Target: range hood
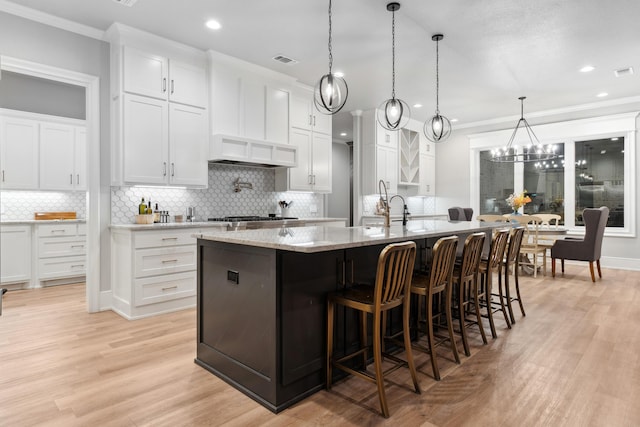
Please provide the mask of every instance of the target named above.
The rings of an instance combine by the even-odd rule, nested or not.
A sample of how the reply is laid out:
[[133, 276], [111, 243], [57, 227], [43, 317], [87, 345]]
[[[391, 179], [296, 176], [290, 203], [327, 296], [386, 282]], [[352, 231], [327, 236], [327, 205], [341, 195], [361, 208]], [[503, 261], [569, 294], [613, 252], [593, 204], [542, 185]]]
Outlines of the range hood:
[[296, 146], [263, 140], [259, 140], [245, 137], [222, 134], [214, 134], [210, 141], [209, 163], [231, 164], [243, 166], [275, 168], [273, 167], [296, 167], [298, 162], [298, 155]]

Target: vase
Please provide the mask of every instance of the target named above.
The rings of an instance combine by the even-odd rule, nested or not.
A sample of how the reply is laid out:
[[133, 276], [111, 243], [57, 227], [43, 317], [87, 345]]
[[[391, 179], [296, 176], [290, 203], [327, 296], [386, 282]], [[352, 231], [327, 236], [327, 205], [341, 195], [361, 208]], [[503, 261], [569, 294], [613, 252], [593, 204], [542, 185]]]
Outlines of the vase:
[[512, 215], [521, 215], [521, 213], [516, 209], [514, 209], [512, 213]]

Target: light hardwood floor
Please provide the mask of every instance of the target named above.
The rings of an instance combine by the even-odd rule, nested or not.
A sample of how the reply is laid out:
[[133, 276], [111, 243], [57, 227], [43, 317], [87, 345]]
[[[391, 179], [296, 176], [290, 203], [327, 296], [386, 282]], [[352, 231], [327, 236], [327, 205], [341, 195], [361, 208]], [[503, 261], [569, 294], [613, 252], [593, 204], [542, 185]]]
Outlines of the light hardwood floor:
[[565, 277], [522, 278], [521, 285], [527, 316], [522, 318], [516, 308], [516, 323], [510, 331], [498, 320], [499, 337], [483, 347], [479, 334], [471, 334], [472, 356], [455, 365], [444, 351], [441, 358], [442, 381], [433, 381], [427, 355], [416, 353], [422, 395], [411, 393], [409, 375], [404, 369], [394, 372], [387, 387], [391, 419], [380, 417], [375, 386], [353, 377], [338, 383], [331, 392], [321, 391], [277, 415], [272, 413], [194, 363], [196, 335], [195, 309], [130, 322], [111, 312], [86, 314], [82, 284], [6, 293], [0, 324], [0, 426], [60, 425], [65, 426], [179, 426], [186, 425], [271, 426], [316, 425], [471, 426], [640, 426], [640, 272], [603, 269], [603, 279], [592, 284], [587, 265], [568, 265]]

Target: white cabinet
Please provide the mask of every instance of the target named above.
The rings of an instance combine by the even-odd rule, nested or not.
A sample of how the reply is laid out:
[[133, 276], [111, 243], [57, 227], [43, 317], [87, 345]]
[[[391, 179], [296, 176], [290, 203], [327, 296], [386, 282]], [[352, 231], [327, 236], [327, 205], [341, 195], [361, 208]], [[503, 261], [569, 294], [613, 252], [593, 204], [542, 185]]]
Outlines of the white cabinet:
[[31, 270], [32, 250], [31, 252], [32, 240], [31, 226], [13, 225], [6, 225], [2, 224], [0, 227], [0, 281], [2, 284], [30, 282], [32, 275]]
[[430, 155], [428, 154], [420, 153], [420, 164], [419, 195], [424, 196], [432, 196], [436, 194], [435, 183], [435, 164], [436, 166], [435, 156]]
[[213, 134], [247, 138], [251, 140], [266, 141], [283, 144], [289, 143], [289, 107], [290, 102], [289, 83], [290, 77], [275, 76], [272, 71], [264, 70], [214, 52], [209, 52], [210, 56], [211, 118]]
[[39, 188], [50, 190], [86, 190], [86, 129], [57, 123], [40, 123], [39, 163], [40, 167], [39, 179], [40, 183]]
[[299, 191], [332, 192], [332, 157], [331, 118], [314, 111], [313, 98], [313, 92], [305, 88], [298, 88], [292, 95], [292, 101], [289, 115], [291, 119], [290, 136], [291, 144], [298, 148], [298, 166], [293, 168], [276, 170], [276, 191]]
[[129, 46], [123, 46], [124, 91], [149, 97], [205, 108], [207, 103], [206, 92], [206, 72], [204, 68], [185, 63], [156, 54], [136, 49]]
[[208, 186], [208, 161], [207, 156], [209, 132], [208, 125], [208, 93], [206, 53], [120, 24], [113, 24], [107, 32], [111, 45], [112, 72], [111, 77], [112, 107], [111, 185], [154, 185], [202, 188]]
[[59, 223], [55, 224], [36, 224], [38, 281], [45, 281], [75, 278], [79, 279], [86, 275], [86, 239], [85, 224], [70, 223]]
[[330, 135], [332, 131], [332, 116], [323, 114], [317, 111], [314, 104], [312, 90], [299, 90], [292, 96], [291, 109], [291, 126], [297, 128], [311, 130], [315, 132], [319, 132]]
[[0, 120], [0, 165], [1, 173], [0, 188], [5, 189], [21, 189], [26, 190], [38, 188], [38, 170], [39, 160], [38, 153], [39, 125], [37, 121], [3, 116]]
[[171, 230], [140, 230], [118, 229], [112, 230], [112, 243], [111, 247], [112, 269], [111, 273], [113, 296], [113, 310], [129, 319], [133, 319], [195, 306], [197, 258], [196, 240], [192, 235], [203, 231], [196, 228], [186, 228]]
[[197, 187], [207, 185], [207, 168], [202, 166], [202, 161], [206, 162], [207, 133], [206, 126], [206, 112], [200, 109], [141, 96], [124, 94], [124, 120], [123, 124], [124, 140], [124, 182], [131, 184], [168, 184]]
[[363, 131], [363, 147], [362, 151], [363, 159], [363, 164], [362, 168], [363, 174], [362, 190], [364, 195], [371, 194], [378, 194], [379, 190], [379, 181], [382, 180], [385, 184], [389, 195], [397, 193], [398, 181], [398, 132], [386, 130], [378, 124], [375, 115], [375, 110], [371, 110], [363, 113], [362, 119]]
[[420, 143], [421, 133], [416, 131], [404, 128], [399, 130], [399, 185], [406, 186], [418, 186], [420, 174]]

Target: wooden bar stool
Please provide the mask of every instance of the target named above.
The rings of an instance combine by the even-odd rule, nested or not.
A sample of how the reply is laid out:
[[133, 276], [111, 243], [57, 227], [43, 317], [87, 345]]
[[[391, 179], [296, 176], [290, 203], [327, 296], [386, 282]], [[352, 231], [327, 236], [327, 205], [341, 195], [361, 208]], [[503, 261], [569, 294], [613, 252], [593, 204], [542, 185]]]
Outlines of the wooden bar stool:
[[[519, 289], [519, 277], [518, 273], [519, 267], [519, 259], [520, 249], [525, 229], [524, 227], [520, 226], [512, 229], [510, 233], [506, 254], [502, 264], [502, 269], [503, 275], [499, 276], [499, 296], [508, 309], [511, 325], [516, 323], [513, 311], [512, 304], [514, 301], [518, 301], [521, 310], [522, 316], [526, 316]], [[509, 275], [510, 277], [510, 270], [513, 270], [514, 281], [516, 293], [515, 297], [511, 296]]]
[[[416, 253], [416, 246], [414, 241], [387, 245], [379, 255], [374, 286], [358, 285], [327, 295], [327, 336], [326, 379], [327, 389], [331, 389], [332, 381], [332, 368], [334, 367], [374, 383], [377, 385], [382, 415], [388, 419], [389, 414], [384, 385], [384, 376], [400, 367], [408, 365], [416, 393], [420, 394], [411, 348], [409, 321], [410, 300], [409, 296]], [[361, 311], [361, 330], [363, 336], [360, 349], [337, 360], [333, 359], [333, 326], [335, 305], [340, 305]], [[383, 313], [402, 305], [402, 312], [404, 347], [406, 354], [406, 361], [383, 351], [382, 344], [382, 329]], [[373, 344], [374, 374], [367, 371], [367, 354], [369, 347], [366, 342], [366, 329], [367, 313], [373, 314]], [[362, 356], [364, 366], [360, 369], [351, 368], [344, 363], [357, 356]], [[382, 367], [383, 358], [393, 362], [392, 366], [383, 372]]]
[[485, 233], [473, 233], [468, 236], [465, 241], [462, 256], [461, 263], [455, 266], [452, 278], [453, 292], [456, 297], [456, 312], [463, 344], [464, 351], [466, 356], [470, 356], [470, 352], [466, 330], [467, 326], [474, 324], [478, 326], [484, 344], [487, 344], [487, 338], [482, 323], [482, 318], [480, 308], [480, 301], [481, 295], [478, 280], [479, 267], [485, 238]]
[[497, 301], [493, 301], [492, 296], [493, 287], [492, 284], [494, 271], [500, 278], [506, 248], [509, 238], [509, 229], [497, 229], [493, 234], [488, 257], [487, 259], [481, 259], [479, 267], [481, 305], [487, 308], [487, 312], [486, 317], [488, 318], [493, 339], [498, 337], [496, 331], [493, 315], [496, 311], [501, 311], [504, 317], [505, 323], [510, 330], [511, 326], [502, 294], [501, 286], [497, 287], [499, 292]]
[[[418, 342], [413, 345], [414, 350], [422, 351], [430, 355], [434, 378], [440, 381], [440, 375], [437, 363], [436, 347], [446, 341], [450, 341], [451, 347], [456, 363], [461, 363], [456, 345], [453, 331], [451, 306], [452, 278], [456, 255], [458, 236], [450, 236], [438, 240], [433, 248], [430, 270], [427, 274], [414, 274], [410, 292], [418, 296], [418, 312], [416, 316], [418, 324], [418, 341], [420, 340], [420, 322], [425, 324], [423, 331], [427, 338], [427, 345], [422, 345]], [[434, 318], [441, 321], [444, 316], [448, 333], [448, 337], [436, 337], [434, 333]], [[421, 314], [423, 301], [425, 306], [424, 318]]]

